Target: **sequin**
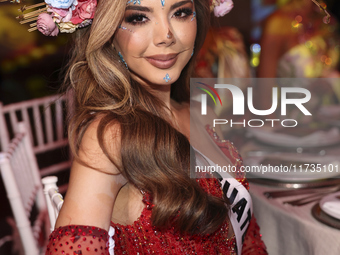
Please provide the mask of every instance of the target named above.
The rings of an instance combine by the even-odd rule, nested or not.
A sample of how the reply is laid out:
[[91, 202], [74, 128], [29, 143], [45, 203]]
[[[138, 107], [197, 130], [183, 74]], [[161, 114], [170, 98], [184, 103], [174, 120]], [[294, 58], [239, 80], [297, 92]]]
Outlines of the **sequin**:
[[[228, 222], [224, 223], [219, 230], [212, 234], [208, 235], [192, 235], [186, 234], [182, 235], [172, 227], [166, 230], [160, 230], [152, 226], [151, 223], [152, 206], [149, 207], [145, 206], [138, 220], [134, 222], [134, 224], [125, 226], [111, 222], [111, 226], [114, 226], [117, 230], [114, 239], [116, 244], [115, 247], [115, 254], [152, 254], [197, 254], [201, 255], [206, 254], [235, 254], [231, 248], [235, 246], [235, 238], [227, 239], [228, 227]], [[204, 190], [213, 195], [221, 197], [222, 193], [219, 183], [215, 178], [200, 180], [200, 184]], [[144, 192], [143, 201], [145, 205], [152, 205], [152, 198], [148, 193]], [[132, 233], [138, 238], [132, 238]]]
[[[115, 244], [114, 251], [115, 255], [125, 254], [129, 255], [142, 254], [175, 254], [181, 255], [185, 254], [210, 255], [219, 254], [236, 255], [236, 241], [234, 237], [228, 239], [228, 233], [229, 225], [228, 221], [224, 222], [220, 228], [214, 233], [206, 235], [198, 235], [181, 234], [172, 227], [162, 230], [156, 228], [151, 225], [151, 219], [153, 204], [151, 195], [146, 192], [142, 192], [145, 206], [139, 218], [131, 225], [125, 226], [111, 222], [111, 226], [115, 228], [115, 233], [114, 237]], [[99, 254], [108, 255], [108, 231], [99, 228], [87, 226], [77, 226], [71, 225], [56, 229], [50, 236], [46, 254], [85, 254]], [[262, 255], [267, 254], [265, 245], [262, 241], [258, 226], [254, 217], [252, 217], [244, 241], [242, 249], [242, 255]], [[220, 140], [214, 130], [207, 126], [206, 130], [223, 152], [237, 168], [237, 180], [249, 190], [249, 184], [240, 170], [242, 163], [242, 159], [233, 144], [228, 141]], [[219, 181], [213, 178], [202, 178], [196, 180], [204, 191], [216, 197], [222, 197], [222, 190]], [[56, 251], [53, 250], [62, 246], [59, 244], [66, 244], [63, 248]]]
[[[100, 248], [104, 251], [105, 250], [104, 255], [109, 255], [107, 248], [106, 251], [103, 247], [106, 247], [106, 243], [108, 243], [108, 235], [107, 231], [96, 227], [83, 226], [77, 225], [71, 225], [67, 226], [61, 227], [55, 230], [50, 236], [46, 254], [51, 254], [47, 251], [53, 251], [52, 255], [65, 254], [95, 254]], [[87, 238], [92, 236], [99, 237], [94, 239]], [[57, 245], [58, 248], [62, 246], [62, 249], [55, 250]], [[79, 232], [79, 236], [77, 235]], [[59, 238], [58, 240], [57, 235]]]
[[[157, 229], [151, 225], [151, 218], [153, 205], [152, 200], [152, 196], [146, 192], [142, 190], [144, 207], [140, 216], [133, 224], [124, 226], [120, 224], [111, 222], [111, 226], [115, 227], [116, 233], [114, 237], [115, 243], [115, 248], [114, 250], [116, 255], [125, 254], [131, 255], [138, 254], [187, 254], [208, 255], [221, 254], [236, 255], [236, 241], [235, 237], [228, 239], [228, 232], [229, 226], [227, 221], [214, 233], [207, 235], [189, 235], [181, 234], [172, 227], [164, 230]], [[249, 184], [240, 170], [242, 164], [242, 160], [236, 149], [231, 142], [219, 139], [214, 130], [207, 126], [206, 129], [211, 137], [215, 137], [214, 141], [237, 168], [238, 176], [237, 180], [249, 190]], [[262, 241], [259, 234], [259, 229], [254, 218], [252, 218], [245, 239], [250, 241], [245, 241], [246, 249], [243, 247], [242, 254], [252, 255], [261, 254], [267, 254], [265, 246]], [[202, 189], [213, 196], [222, 197], [222, 192], [220, 182], [213, 178], [196, 179]]]

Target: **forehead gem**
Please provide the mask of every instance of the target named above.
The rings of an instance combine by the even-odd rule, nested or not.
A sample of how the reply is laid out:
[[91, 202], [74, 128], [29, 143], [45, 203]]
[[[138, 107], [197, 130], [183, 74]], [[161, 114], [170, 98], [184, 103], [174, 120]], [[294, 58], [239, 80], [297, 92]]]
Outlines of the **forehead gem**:
[[167, 73], [165, 77], [162, 79], [166, 81], [164, 82], [169, 82], [171, 79], [168, 73]]
[[139, 4], [140, 5], [141, 4], [141, 0], [130, 0], [126, 3], [129, 4], [131, 3], [135, 5], [135, 4]]
[[165, 5], [165, 0], [161, 0], [161, 4], [163, 8]]

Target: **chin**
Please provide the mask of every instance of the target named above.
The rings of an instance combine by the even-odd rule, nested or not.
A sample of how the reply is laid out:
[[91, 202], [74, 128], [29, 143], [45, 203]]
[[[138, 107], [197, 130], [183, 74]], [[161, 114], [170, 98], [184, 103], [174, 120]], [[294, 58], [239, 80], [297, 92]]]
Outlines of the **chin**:
[[169, 85], [177, 81], [180, 76], [180, 73], [176, 72], [176, 73], [170, 71], [170, 72], [165, 73], [168, 74], [170, 79], [169, 81], [168, 79], [168, 83], [164, 78], [167, 76], [165, 75], [164, 74], [162, 78], [161, 79], [161, 84], [164, 85]]
[[[160, 69], [153, 71], [153, 75], [146, 75], [148, 76], [143, 75], [139, 75], [135, 73], [134, 72], [135, 78], [135, 80], [141, 83], [143, 83], [153, 85], [162, 85], [162, 86], [166, 85], [170, 85], [176, 81], [177, 81], [180, 76], [181, 73], [177, 71], [173, 71], [164, 69], [165, 70], [158, 70]], [[168, 77], [167, 75], [168, 73]]]

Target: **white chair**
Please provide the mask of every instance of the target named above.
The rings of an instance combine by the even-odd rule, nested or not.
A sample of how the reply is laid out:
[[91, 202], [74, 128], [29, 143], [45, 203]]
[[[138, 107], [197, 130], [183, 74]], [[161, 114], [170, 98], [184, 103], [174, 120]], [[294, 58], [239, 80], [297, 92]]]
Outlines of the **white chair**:
[[51, 229], [50, 227], [51, 233], [54, 229], [55, 223], [58, 216], [60, 210], [63, 204], [63, 197], [59, 192], [57, 184], [58, 178], [55, 176], [48, 176], [41, 179], [42, 183], [44, 187], [44, 192], [47, 205], [48, 212], [50, 223]]
[[[0, 163], [1, 175], [3, 179], [7, 194], [12, 210], [24, 249], [25, 254], [36, 255], [43, 252], [43, 247], [39, 247], [38, 241], [44, 227], [48, 230], [49, 226], [48, 216], [46, 203], [44, 199], [43, 188], [41, 183], [39, 171], [36, 159], [32, 149], [28, 134], [24, 123], [18, 123], [17, 127], [19, 132], [9, 144], [5, 152], [0, 153]], [[38, 213], [31, 213], [36, 210]]]
[[[73, 108], [71, 103], [70, 97], [66, 95], [54, 95], [51, 96], [35, 99], [7, 105], [3, 106], [0, 101], [0, 151], [4, 151], [7, 150], [10, 141], [18, 131], [18, 123], [23, 121], [26, 125], [29, 137], [29, 138], [33, 146], [33, 151], [36, 156], [37, 155], [53, 150], [67, 148], [68, 142], [66, 128], [66, 119], [68, 114], [72, 115]], [[63, 170], [71, 168], [71, 159], [70, 155], [66, 155], [65, 158], [60, 160], [62, 162], [56, 162], [40, 169], [40, 175], [45, 176], [58, 173]], [[65, 186], [62, 190], [65, 191]]]

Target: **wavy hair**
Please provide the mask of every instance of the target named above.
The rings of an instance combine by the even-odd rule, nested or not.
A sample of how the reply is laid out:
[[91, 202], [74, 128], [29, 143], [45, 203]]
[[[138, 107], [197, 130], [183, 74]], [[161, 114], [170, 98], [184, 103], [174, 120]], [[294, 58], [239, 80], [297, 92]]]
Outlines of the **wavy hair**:
[[[205, 234], [215, 232], [227, 217], [227, 209], [222, 199], [207, 194], [199, 185], [196, 180], [190, 178], [190, 153], [192, 149], [187, 138], [173, 127], [166, 118], [168, 111], [163, 103], [154, 96], [145, 88], [132, 79], [129, 72], [119, 61], [117, 54], [113, 48], [112, 41], [123, 17], [126, 6], [126, 1], [99, 0], [92, 26], [78, 31], [75, 40], [75, 46], [66, 75], [64, 86], [71, 90], [74, 98], [76, 109], [69, 126], [69, 134], [70, 146], [75, 158], [79, 160], [78, 154], [79, 148], [83, 135], [87, 128], [96, 118], [100, 119], [97, 132], [97, 138], [103, 151], [113, 163], [117, 166], [110, 154], [110, 149], [104, 145], [104, 138], [105, 130], [114, 123], [119, 123], [120, 127], [122, 164], [119, 168], [120, 172], [130, 183], [152, 195], [154, 206], [152, 212], [152, 225], [161, 228], [166, 228], [170, 224], [175, 225], [177, 230], [193, 234], [198, 233]], [[196, 54], [192, 58], [183, 70], [179, 79], [172, 84], [171, 97], [178, 102], [189, 102], [189, 77], [192, 73]], [[209, 2], [205, 0], [195, 0], [198, 30], [195, 45], [196, 52], [201, 48], [209, 25]]]

